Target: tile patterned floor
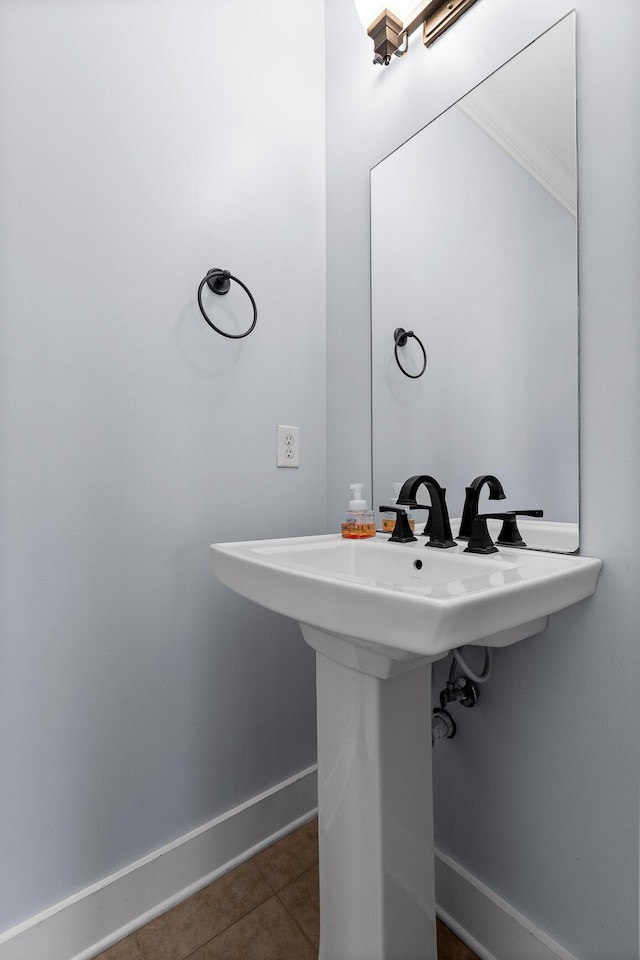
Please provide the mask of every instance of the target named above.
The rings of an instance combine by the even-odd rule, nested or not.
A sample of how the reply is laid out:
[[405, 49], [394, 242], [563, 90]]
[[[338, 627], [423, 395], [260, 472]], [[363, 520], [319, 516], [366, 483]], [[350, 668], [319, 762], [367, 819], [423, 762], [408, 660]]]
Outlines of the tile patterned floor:
[[[319, 935], [318, 906], [318, 872], [317, 821], [312, 821], [276, 843], [100, 955], [97, 960], [244, 960], [317, 960]], [[478, 960], [477, 956], [438, 921], [438, 960]]]

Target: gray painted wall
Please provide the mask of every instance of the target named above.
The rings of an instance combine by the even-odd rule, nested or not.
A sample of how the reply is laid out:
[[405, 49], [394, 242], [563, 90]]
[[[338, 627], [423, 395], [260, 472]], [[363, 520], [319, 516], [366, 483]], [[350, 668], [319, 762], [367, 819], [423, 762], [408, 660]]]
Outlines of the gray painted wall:
[[459, 737], [437, 749], [435, 771], [437, 844], [582, 960], [631, 960], [638, 957], [639, 702], [636, 693], [640, 669], [638, 644], [640, 559], [633, 516], [640, 465], [639, 397], [640, 343], [640, 130], [638, 126], [640, 9], [634, 0], [619, 0], [605, 30], [599, 0], [480, 0], [453, 29], [426, 52], [414, 38], [408, 56], [384, 69], [372, 67], [370, 43], [349, 3], [327, 0], [327, 272], [329, 526], [337, 528], [349, 482], [364, 475], [369, 465], [370, 381], [366, 357], [356, 366], [345, 345], [365, 343], [369, 326], [369, 168], [569, 10], [577, 9], [579, 167], [581, 430], [581, 541], [583, 553], [602, 557], [605, 564], [594, 599], [553, 618], [546, 634], [500, 652], [479, 709], [461, 716]]
[[[101, 0], [3, 0], [0, 4], [0, 269], [1, 351], [0, 726], [0, 931], [7, 928], [305, 768], [315, 761], [314, 659], [294, 624], [260, 610], [216, 583], [208, 570], [210, 541], [325, 532], [324, 106], [322, 0], [276, 0], [268, 8], [257, 0], [127, 0], [126, 4]], [[245, 341], [225, 341], [206, 326], [194, 302], [198, 282], [212, 266], [228, 267], [250, 286], [259, 306], [257, 330]], [[301, 426], [301, 469], [275, 470], [275, 436], [278, 422]], [[295, 13], [306, 41], [272, 57], [266, 44], [275, 22], [288, 23]], [[220, 325], [243, 321], [248, 302], [234, 295], [233, 304], [218, 304]]]

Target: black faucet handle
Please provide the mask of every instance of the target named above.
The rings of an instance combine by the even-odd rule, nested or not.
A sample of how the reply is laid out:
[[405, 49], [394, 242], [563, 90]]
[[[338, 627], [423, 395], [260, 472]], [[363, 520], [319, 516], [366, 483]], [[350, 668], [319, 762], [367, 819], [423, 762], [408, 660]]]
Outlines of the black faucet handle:
[[412, 542], [417, 540], [410, 528], [407, 512], [402, 507], [381, 505], [378, 512], [392, 512], [396, 514], [396, 522], [391, 536], [388, 540], [392, 542], [405, 543]]
[[518, 528], [516, 520], [517, 516], [534, 517], [543, 517], [543, 509], [533, 509], [531, 510], [520, 510], [506, 511], [504, 514], [496, 515], [496, 519], [503, 519], [503, 525], [496, 541], [499, 545], [525, 547], [526, 543], [523, 539]]
[[527, 543], [523, 540], [517, 525], [517, 516], [543, 517], [543, 512], [540, 508], [533, 510], [518, 510], [477, 515], [474, 519], [472, 527], [472, 532], [466, 552], [489, 554], [497, 551], [488, 531], [487, 520], [492, 519], [503, 520], [503, 525], [495, 542], [503, 546], [511, 546], [524, 547]]
[[[431, 531], [431, 526], [432, 510], [431, 505], [424, 505], [416, 502], [402, 501], [402, 506], [406, 506], [410, 511], [420, 510], [424, 510], [428, 511], [428, 517], [425, 523], [421, 536], [429, 536]], [[399, 505], [401, 502], [399, 499], [398, 501]]]

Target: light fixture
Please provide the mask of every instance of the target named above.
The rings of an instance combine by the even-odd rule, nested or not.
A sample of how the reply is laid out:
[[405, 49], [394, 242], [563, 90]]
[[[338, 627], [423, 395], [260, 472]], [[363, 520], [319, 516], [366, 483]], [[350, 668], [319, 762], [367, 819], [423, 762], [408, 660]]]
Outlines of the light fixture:
[[422, 24], [424, 45], [429, 46], [473, 4], [476, 0], [427, 0], [412, 8], [411, 4], [412, 0], [390, 0], [390, 6], [386, 6], [383, 0], [355, 0], [356, 9], [361, 20], [374, 44], [374, 63], [388, 65], [392, 55], [401, 56], [406, 53], [409, 35]]

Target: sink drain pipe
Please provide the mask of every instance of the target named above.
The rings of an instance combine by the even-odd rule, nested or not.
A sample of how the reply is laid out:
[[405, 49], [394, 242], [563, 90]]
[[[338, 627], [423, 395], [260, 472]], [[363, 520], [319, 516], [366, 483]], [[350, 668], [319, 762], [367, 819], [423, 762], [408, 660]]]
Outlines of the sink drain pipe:
[[432, 714], [431, 723], [432, 731], [432, 748], [438, 740], [445, 738], [449, 739], [454, 737], [456, 733], [456, 727], [454, 719], [446, 709], [442, 708], [434, 708]]

